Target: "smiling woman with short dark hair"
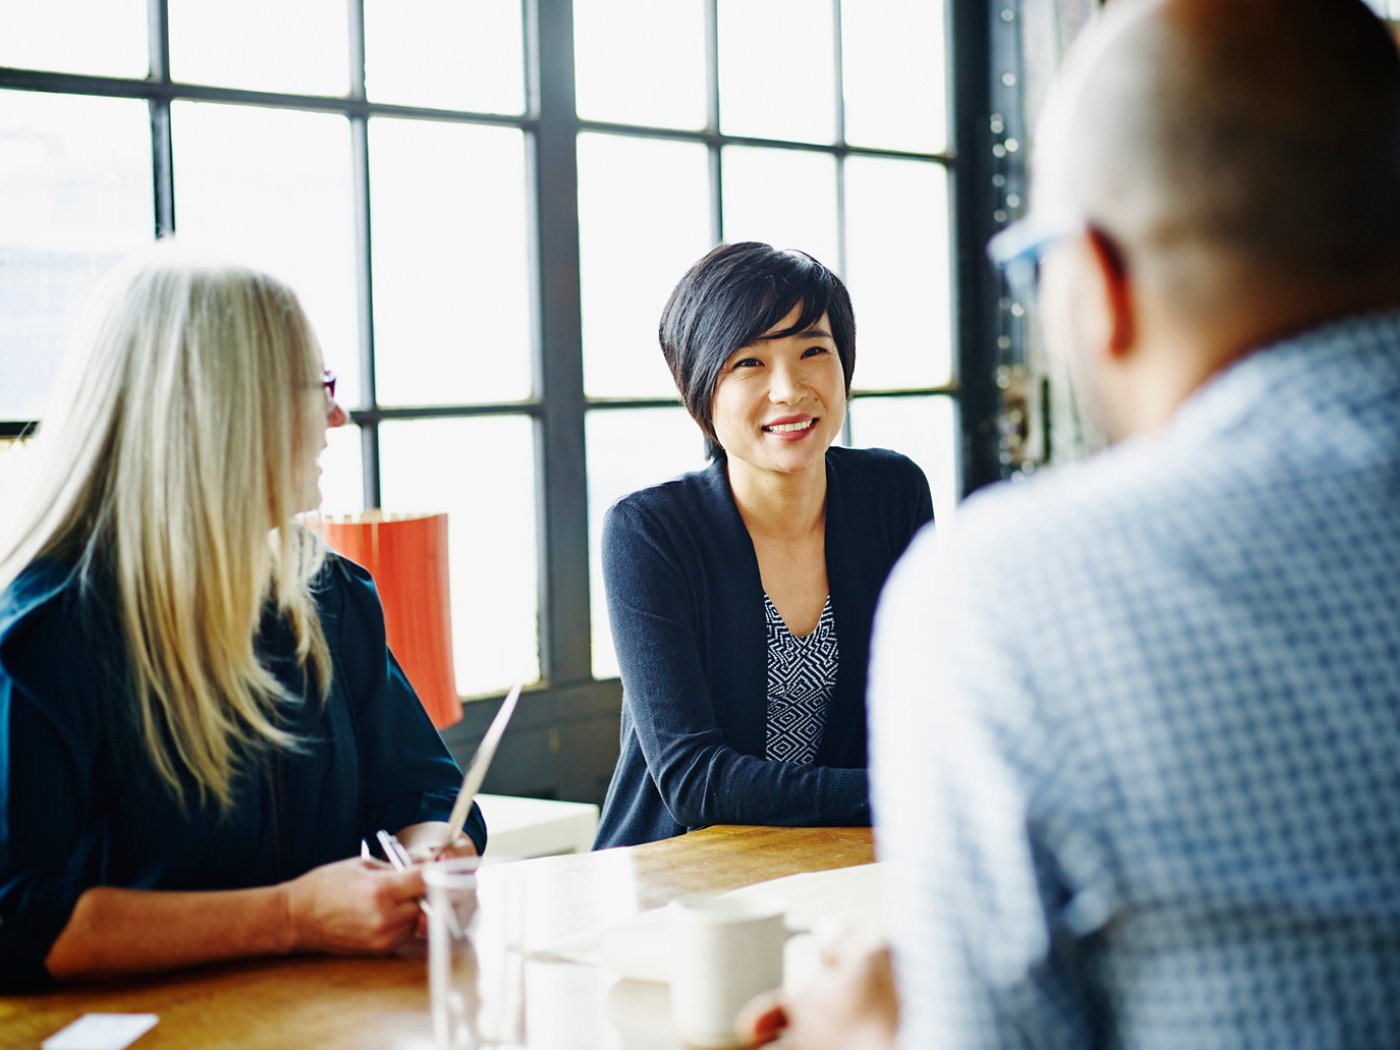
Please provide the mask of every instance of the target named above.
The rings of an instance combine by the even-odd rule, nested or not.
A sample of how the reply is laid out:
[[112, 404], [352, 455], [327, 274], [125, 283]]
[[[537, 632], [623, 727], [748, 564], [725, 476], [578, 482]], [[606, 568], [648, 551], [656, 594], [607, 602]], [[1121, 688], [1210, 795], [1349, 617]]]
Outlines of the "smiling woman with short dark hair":
[[836, 274], [805, 253], [747, 242], [716, 247], [686, 273], [665, 305], [659, 329], [661, 348], [685, 405], [705, 436], [710, 467], [626, 496], [609, 510], [603, 536], [604, 581], [624, 689], [620, 757], [604, 807], [597, 847], [662, 839], [717, 822], [808, 826], [868, 824], [864, 690], [869, 638], [876, 599], [887, 574], [916, 531], [933, 517], [927, 481], [917, 466], [896, 452], [831, 447], [841, 432], [855, 361], [855, 322], [848, 294]]

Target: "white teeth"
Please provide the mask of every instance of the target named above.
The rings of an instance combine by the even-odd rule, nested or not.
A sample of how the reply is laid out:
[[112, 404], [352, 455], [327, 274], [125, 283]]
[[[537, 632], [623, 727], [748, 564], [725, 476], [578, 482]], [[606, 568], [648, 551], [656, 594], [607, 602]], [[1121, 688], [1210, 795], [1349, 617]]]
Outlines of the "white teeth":
[[816, 419], [809, 419], [802, 422], [783, 424], [771, 425], [764, 427], [765, 430], [776, 433], [788, 433], [802, 431], [811, 427], [814, 423]]

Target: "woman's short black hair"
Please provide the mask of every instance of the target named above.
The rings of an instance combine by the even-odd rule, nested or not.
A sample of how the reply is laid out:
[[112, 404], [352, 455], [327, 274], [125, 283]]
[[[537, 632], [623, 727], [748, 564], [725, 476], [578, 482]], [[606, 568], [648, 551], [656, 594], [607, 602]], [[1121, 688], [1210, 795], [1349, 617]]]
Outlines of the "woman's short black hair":
[[725, 361], [738, 349], [752, 343], [782, 321], [800, 303], [801, 309], [796, 323], [771, 335], [779, 337], [807, 330], [826, 313], [843, 370], [848, 395], [855, 362], [855, 323], [849, 296], [841, 280], [823, 264], [802, 251], [776, 249], [760, 241], [718, 245], [692, 266], [675, 287], [662, 313], [658, 330], [659, 343], [684, 404], [704, 432], [707, 455], [712, 459], [724, 455], [713, 430], [712, 405], [714, 392]]

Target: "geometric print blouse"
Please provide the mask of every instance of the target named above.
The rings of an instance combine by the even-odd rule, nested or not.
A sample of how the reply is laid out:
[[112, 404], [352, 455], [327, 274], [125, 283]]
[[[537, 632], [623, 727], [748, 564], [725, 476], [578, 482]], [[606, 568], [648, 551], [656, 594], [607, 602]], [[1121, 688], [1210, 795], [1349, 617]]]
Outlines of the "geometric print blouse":
[[764, 594], [768, 657], [767, 668], [767, 713], [765, 759], [806, 765], [811, 763], [821, 742], [835, 688], [839, 663], [839, 650], [830, 595], [826, 599], [818, 624], [810, 634], [800, 637], [793, 635], [769, 598]]

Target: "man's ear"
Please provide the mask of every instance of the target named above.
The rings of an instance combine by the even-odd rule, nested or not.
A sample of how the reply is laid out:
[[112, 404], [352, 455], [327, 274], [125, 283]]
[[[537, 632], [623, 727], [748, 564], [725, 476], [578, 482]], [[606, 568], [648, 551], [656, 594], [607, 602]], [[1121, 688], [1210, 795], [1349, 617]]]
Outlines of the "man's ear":
[[1107, 329], [1104, 335], [1104, 348], [1112, 359], [1120, 359], [1128, 353], [1136, 342], [1136, 321], [1133, 296], [1126, 259], [1119, 245], [1101, 229], [1091, 226], [1084, 234], [1092, 277], [1102, 298], [1103, 314]]

